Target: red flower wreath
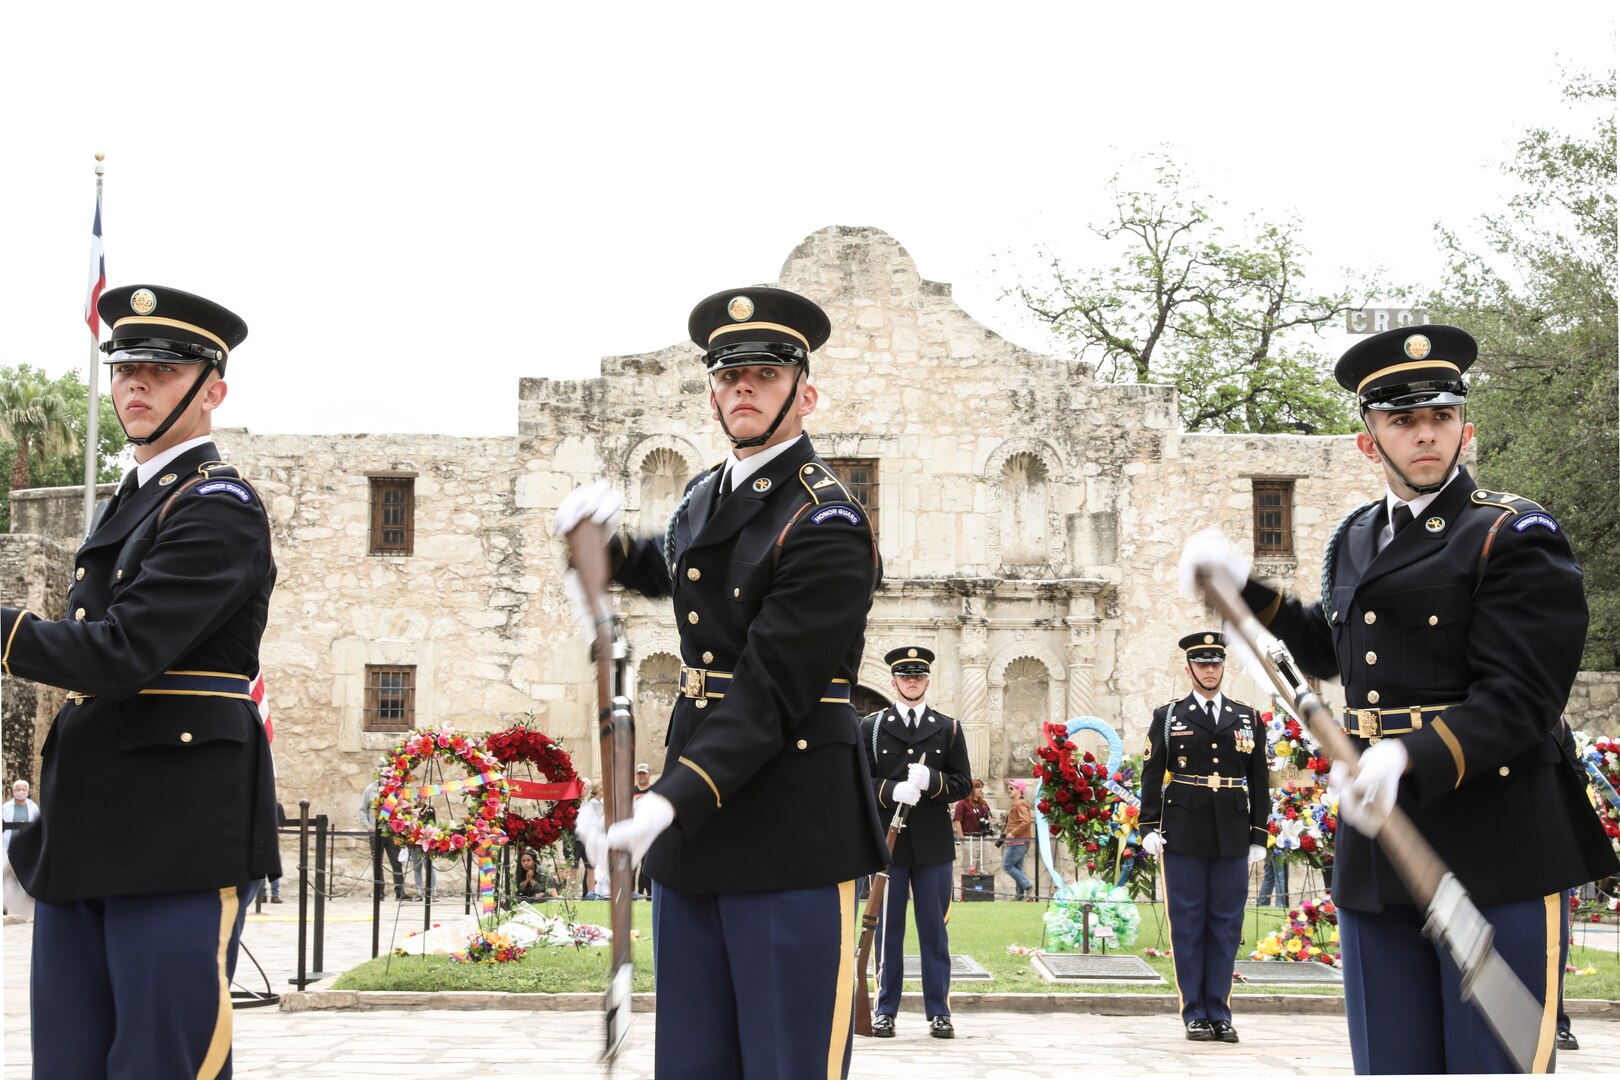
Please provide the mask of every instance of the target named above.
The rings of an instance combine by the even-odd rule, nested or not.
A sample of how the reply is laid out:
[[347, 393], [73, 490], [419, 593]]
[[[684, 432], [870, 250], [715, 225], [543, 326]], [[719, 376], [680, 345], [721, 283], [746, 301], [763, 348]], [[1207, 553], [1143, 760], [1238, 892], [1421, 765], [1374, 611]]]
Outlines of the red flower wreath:
[[569, 755], [557, 741], [534, 729], [519, 725], [505, 731], [491, 734], [487, 741], [492, 754], [510, 774], [513, 763], [528, 762], [548, 783], [542, 784], [508, 778], [512, 797], [551, 801], [547, 812], [534, 818], [514, 813], [509, 802], [504, 819], [505, 831], [518, 846], [539, 850], [553, 844], [575, 826], [579, 807], [580, 785]]
[[[477, 737], [443, 730], [414, 732], [385, 758], [379, 776], [379, 789], [373, 808], [384, 830], [393, 833], [399, 847], [418, 848], [435, 855], [453, 855], [469, 848], [479, 852], [508, 842], [500, 824], [506, 801], [507, 784], [498, 761]], [[420, 820], [412, 794], [401, 795], [402, 789], [432, 795], [447, 787], [462, 794], [467, 811], [465, 819], [454, 828]], [[443, 783], [412, 782], [411, 773], [436, 755], [463, 766], [470, 775]]]

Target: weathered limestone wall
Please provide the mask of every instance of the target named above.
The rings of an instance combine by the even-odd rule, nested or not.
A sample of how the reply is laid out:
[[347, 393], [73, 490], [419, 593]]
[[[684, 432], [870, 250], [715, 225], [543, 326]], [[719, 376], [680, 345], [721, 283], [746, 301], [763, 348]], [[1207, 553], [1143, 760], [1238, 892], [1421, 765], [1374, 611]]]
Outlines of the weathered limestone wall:
[[[70, 548], [44, 536], [14, 532], [0, 535], [0, 595], [8, 605], [21, 607], [49, 620], [63, 617], [77, 537]], [[20, 778], [38, 784], [38, 751], [50, 722], [65, 699], [64, 691], [19, 678], [5, 677], [0, 723], [3, 727], [4, 759], [0, 766], [6, 792], [13, 780]], [[18, 500], [11, 502], [15, 512]]]
[[[76, 550], [85, 535], [83, 503], [83, 485], [64, 487], [22, 489], [10, 493], [11, 531], [18, 534], [32, 534], [49, 538]], [[117, 483], [97, 485], [97, 503], [110, 498], [117, 488]]]

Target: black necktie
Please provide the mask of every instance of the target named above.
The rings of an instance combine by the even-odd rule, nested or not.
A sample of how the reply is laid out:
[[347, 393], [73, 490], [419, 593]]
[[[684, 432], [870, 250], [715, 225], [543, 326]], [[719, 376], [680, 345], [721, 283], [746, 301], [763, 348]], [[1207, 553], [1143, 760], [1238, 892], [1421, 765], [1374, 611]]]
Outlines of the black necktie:
[[1395, 508], [1391, 516], [1391, 522], [1394, 535], [1397, 535], [1415, 519], [1409, 507], [1403, 503]]
[[917, 713], [915, 709], [908, 709], [908, 728], [915, 728], [917, 724]]
[[99, 523], [110, 520], [117, 511], [124, 498], [137, 488], [138, 471], [131, 471], [124, 479], [106, 504], [106, 508], [99, 519]]
[[722, 504], [732, 491], [731, 473], [728, 468], [724, 474], [716, 495], [711, 505], [711, 517], [718, 512]]
[[1216, 723], [1215, 703], [1211, 700], [1206, 702], [1205, 707], [1207, 716], [1212, 729]]

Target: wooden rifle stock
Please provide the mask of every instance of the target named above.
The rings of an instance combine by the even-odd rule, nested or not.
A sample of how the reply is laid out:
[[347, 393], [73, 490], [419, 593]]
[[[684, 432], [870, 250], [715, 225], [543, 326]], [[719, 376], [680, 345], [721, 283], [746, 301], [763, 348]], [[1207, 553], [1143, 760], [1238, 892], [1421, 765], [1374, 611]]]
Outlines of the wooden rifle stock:
[[[886, 867], [874, 876], [867, 903], [862, 915], [862, 931], [857, 954], [857, 986], [855, 1006], [854, 1029], [857, 1035], [870, 1037], [873, 1033], [871, 1004], [868, 971], [875, 934], [885, 898], [888, 873]], [[905, 828], [910, 806], [903, 804], [898, 807], [887, 831], [886, 842], [891, 861], [901, 831]], [[919, 756], [917, 764], [924, 764], [927, 754]]]

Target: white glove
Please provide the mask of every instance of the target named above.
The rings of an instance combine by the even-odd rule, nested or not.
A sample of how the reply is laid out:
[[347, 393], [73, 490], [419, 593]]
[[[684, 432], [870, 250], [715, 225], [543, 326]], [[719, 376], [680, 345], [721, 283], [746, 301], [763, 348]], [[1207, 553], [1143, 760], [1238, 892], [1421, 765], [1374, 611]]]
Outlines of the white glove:
[[1361, 755], [1358, 774], [1351, 780], [1347, 763], [1334, 761], [1329, 774], [1329, 791], [1338, 798], [1339, 817], [1367, 837], [1376, 837], [1396, 800], [1400, 780], [1409, 763], [1409, 754], [1399, 740], [1386, 739], [1377, 743]]
[[908, 766], [907, 781], [925, 793], [931, 785], [931, 777], [929, 768], [923, 764], [913, 763]]
[[591, 800], [586, 802], [579, 809], [574, 830], [577, 838], [584, 845], [586, 856], [592, 867], [605, 869], [606, 843], [603, 806], [599, 801]]
[[1267, 850], [1264, 846], [1251, 844], [1248, 851], [1248, 865], [1253, 865], [1259, 863], [1265, 859]]
[[1141, 850], [1150, 856], [1157, 857], [1161, 855], [1165, 846], [1162, 834], [1157, 830], [1153, 830], [1141, 838], [1140, 845]]
[[1206, 573], [1214, 580], [1223, 580], [1235, 590], [1241, 590], [1248, 580], [1251, 563], [1250, 558], [1234, 545], [1219, 528], [1212, 527], [1201, 531], [1188, 539], [1183, 549], [1179, 567], [1180, 591], [1186, 599], [1196, 601], [1202, 597], [1197, 581], [1200, 570]]
[[893, 799], [898, 803], [914, 807], [920, 800], [922, 796], [921, 788], [907, 780], [896, 784], [891, 793]]
[[589, 519], [597, 523], [607, 525], [610, 532], [615, 528], [616, 520], [622, 506], [622, 495], [604, 479], [575, 489], [563, 499], [554, 515], [553, 524], [554, 535], [565, 536], [584, 520]]
[[628, 853], [630, 863], [638, 864], [655, 839], [674, 822], [675, 814], [673, 806], [663, 795], [648, 792], [635, 801], [633, 816], [629, 819], [616, 822], [607, 830], [606, 847], [610, 851], [623, 851]]

